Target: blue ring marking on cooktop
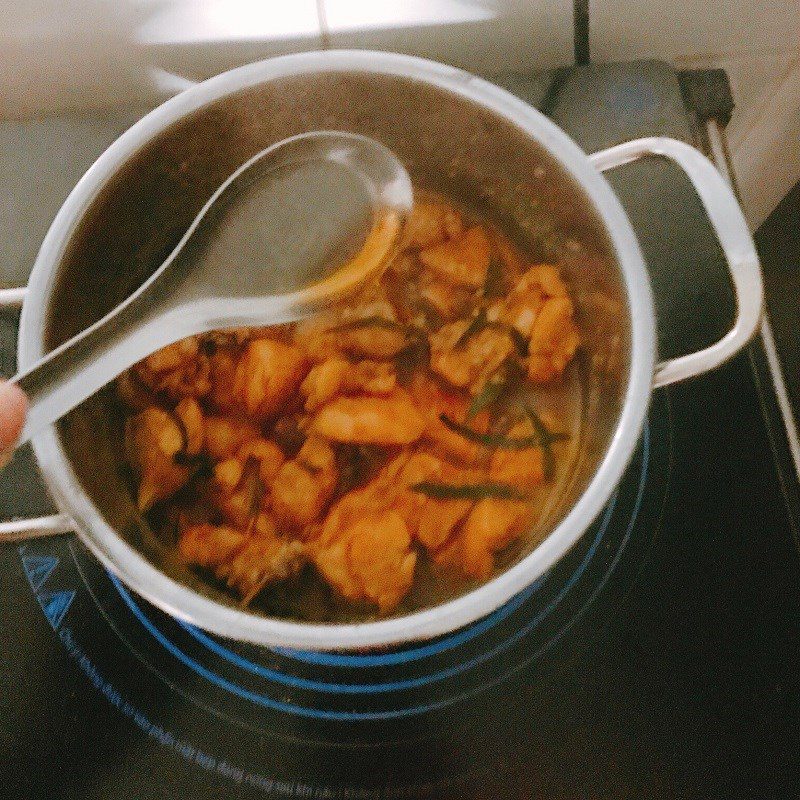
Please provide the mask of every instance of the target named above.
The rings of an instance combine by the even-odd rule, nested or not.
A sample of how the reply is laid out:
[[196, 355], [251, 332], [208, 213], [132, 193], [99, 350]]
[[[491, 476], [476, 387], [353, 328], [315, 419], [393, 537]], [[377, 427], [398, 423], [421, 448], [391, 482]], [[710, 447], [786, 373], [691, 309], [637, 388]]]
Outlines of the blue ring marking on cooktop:
[[[226, 648], [197, 629], [185, 623], [178, 621], [181, 626], [197, 640], [213, 652], [233, 664], [261, 677], [292, 687], [329, 693], [350, 694], [371, 694], [416, 688], [454, 676], [481, 664], [496, 654], [494, 649], [478, 655], [470, 660], [421, 677], [385, 683], [363, 684], [346, 684], [321, 682], [282, 673], [255, 663]], [[564, 587], [566, 591], [576, 582], [584, 571], [596, 550], [608, 525], [616, 499], [616, 496], [609, 505], [595, 539], [578, 568]], [[511, 600], [507, 605], [515, 604], [512, 611], [519, 607], [533, 592], [531, 588]], [[515, 602], [518, 596], [523, 598], [519, 602]], [[537, 617], [538, 622], [543, 617]]]
[[[391, 711], [359, 712], [329, 711], [284, 703], [246, 689], [209, 670], [184, 653], [156, 628], [113, 574], [109, 573], [110, 578], [128, 607], [144, 627], [177, 659], [214, 684], [238, 696], [255, 703], [275, 710], [315, 719], [333, 721], [382, 721], [401, 718], [439, 710], [497, 685], [510, 674], [518, 671], [561, 637], [572, 626], [574, 619], [566, 624], [550, 641], [545, 643], [528, 659], [489, 682], [475, 687], [460, 694], [432, 703]], [[642, 503], [649, 456], [649, 430], [646, 426], [643, 433], [643, 460], [639, 486], [633, 511], [622, 544], [605, 576], [613, 571], [630, 537]], [[570, 588], [572, 581], [563, 587], [559, 594], [526, 625], [490, 652], [490, 657], [507, 649], [526, 635], [558, 604]], [[584, 608], [592, 601], [604, 584], [605, 579], [593, 592]]]

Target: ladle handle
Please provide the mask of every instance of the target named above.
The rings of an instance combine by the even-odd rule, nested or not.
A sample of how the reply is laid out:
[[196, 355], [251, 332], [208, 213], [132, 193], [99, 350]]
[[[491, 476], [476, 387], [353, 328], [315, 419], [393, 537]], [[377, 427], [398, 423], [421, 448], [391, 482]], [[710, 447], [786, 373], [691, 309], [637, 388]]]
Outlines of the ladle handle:
[[[164, 329], [178, 322], [154, 314], [144, 307], [144, 303], [136, 297], [42, 358], [29, 369], [19, 373], [11, 379], [25, 391], [29, 399], [29, 408], [26, 421], [17, 444], [22, 445], [112, 380], [123, 371], [164, 344]], [[176, 325], [174, 341], [182, 337]]]

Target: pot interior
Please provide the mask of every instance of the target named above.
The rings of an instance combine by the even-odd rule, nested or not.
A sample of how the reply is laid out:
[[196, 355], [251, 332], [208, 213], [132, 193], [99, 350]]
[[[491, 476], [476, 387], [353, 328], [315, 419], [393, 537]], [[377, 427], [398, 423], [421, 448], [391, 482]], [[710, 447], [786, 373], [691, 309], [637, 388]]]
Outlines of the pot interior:
[[[541, 541], [580, 496], [607, 449], [617, 424], [629, 372], [629, 307], [610, 240], [585, 194], [540, 144], [511, 122], [464, 98], [421, 82], [389, 75], [323, 72], [269, 81], [216, 100], [168, 128], [136, 151], [96, 198], [76, 228], [59, 266], [47, 310], [46, 348], [51, 349], [96, 321], [137, 288], [167, 256], [205, 201], [230, 173], [256, 152], [287, 136], [319, 129], [338, 129], [372, 136], [392, 149], [405, 162], [417, 190], [435, 191], [499, 225], [532, 260], [559, 263], [573, 291], [583, 343], [568, 379], [568, 389], [576, 396], [571, 456], [534, 530], [503, 556], [501, 570], [523, 557]], [[108, 387], [61, 421], [58, 434], [83, 488], [111, 526], [155, 566], [190, 587], [225, 604], [236, 607], [236, 600], [188, 570], [158, 540], [134, 508], [132, 479], [123, 459], [122, 419], [113, 391]], [[401, 614], [433, 605], [469, 588], [463, 583], [454, 589], [412, 593], [395, 613]], [[310, 604], [301, 616], [316, 621], [337, 621], [332, 611]], [[256, 605], [248, 613], [277, 613]]]

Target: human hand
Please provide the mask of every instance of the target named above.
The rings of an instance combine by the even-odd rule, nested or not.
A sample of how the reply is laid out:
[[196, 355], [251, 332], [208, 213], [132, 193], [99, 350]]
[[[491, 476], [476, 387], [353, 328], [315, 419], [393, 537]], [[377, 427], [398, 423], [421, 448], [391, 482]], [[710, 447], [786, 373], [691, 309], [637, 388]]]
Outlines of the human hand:
[[13, 453], [14, 447], [23, 425], [27, 411], [28, 403], [25, 394], [14, 384], [0, 381], [0, 467], [5, 466]]

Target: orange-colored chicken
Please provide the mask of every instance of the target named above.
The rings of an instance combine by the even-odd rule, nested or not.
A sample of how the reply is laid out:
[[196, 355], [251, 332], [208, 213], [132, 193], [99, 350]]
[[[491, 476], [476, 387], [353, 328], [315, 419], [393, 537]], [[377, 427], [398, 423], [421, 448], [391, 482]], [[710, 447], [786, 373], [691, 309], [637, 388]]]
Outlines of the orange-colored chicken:
[[464, 227], [460, 213], [445, 203], [425, 201], [421, 201], [416, 203], [406, 226], [405, 234], [407, 245], [412, 248], [426, 248], [439, 243], [448, 238], [454, 238], [460, 235]]
[[282, 407], [292, 398], [306, 374], [308, 366], [306, 356], [299, 348], [269, 339], [257, 339], [248, 344], [238, 362], [235, 373], [232, 393], [245, 412], [260, 421], [276, 416]]
[[454, 552], [451, 556], [466, 576], [483, 580], [489, 578], [494, 568], [494, 554], [504, 548], [523, 533], [529, 522], [530, 512], [529, 505], [523, 502], [486, 498], [477, 502], [471, 510], [455, 543]]
[[313, 429], [320, 435], [333, 441], [366, 444], [393, 445], [407, 445], [419, 439], [424, 429], [424, 421], [406, 392], [398, 391], [385, 397], [340, 397], [322, 407], [314, 418]]
[[[494, 452], [491, 458], [489, 474], [492, 480], [505, 484], [524, 492], [541, 483], [544, 479], [544, 465], [542, 448], [538, 446], [533, 446], [527, 449], [517, 449], [513, 450], [499, 449]], [[530, 422], [526, 421], [517, 424], [510, 429], [508, 436], [512, 438], [534, 437], [535, 432]]]
[[535, 383], [543, 383], [560, 376], [576, 352], [580, 338], [574, 319], [573, 304], [568, 295], [567, 287], [555, 266], [546, 264], [531, 266], [519, 280], [506, 298], [493, 306], [490, 316], [512, 326], [521, 334], [529, 339], [528, 376]]
[[185, 485], [190, 475], [190, 468], [176, 461], [176, 455], [187, 452], [185, 433], [175, 415], [156, 407], [149, 407], [139, 414], [128, 419], [126, 425], [125, 436], [128, 459], [138, 477], [139, 482], [137, 498], [137, 505], [140, 511], [147, 511], [155, 503], [169, 497]]
[[474, 226], [455, 239], [420, 250], [419, 257], [423, 264], [446, 281], [455, 284], [475, 288], [481, 287], [485, 282], [491, 256], [491, 250], [488, 238], [483, 228], [479, 226]]
[[189, 455], [198, 455], [202, 449], [205, 438], [205, 423], [202, 409], [194, 398], [188, 397], [180, 401], [175, 408], [175, 414], [182, 427], [185, 440], [185, 452]]
[[158, 351], [142, 361], [134, 367], [138, 379], [155, 393], [162, 393], [175, 400], [188, 396], [197, 397], [204, 397], [211, 389], [210, 374], [210, 365], [207, 358], [200, 350], [200, 338], [195, 336], [181, 340]]
[[307, 584], [309, 578], [327, 584], [339, 598], [388, 614], [399, 606], [412, 588], [420, 558], [435, 562], [434, 576], [446, 571], [447, 582], [485, 580], [493, 575], [500, 553], [528, 530], [537, 513], [534, 488], [554, 479], [554, 465], [568, 450], [552, 445], [563, 437], [561, 420], [531, 411], [525, 390], [560, 378], [580, 342], [569, 290], [556, 264], [534, 264], [500, 232], [437, 198], [419, 199], [407, 223], [402, 250], [383, 275], [343, 304], [296, 324], [265, 328], [241, 328], [184, 339], [151, 355], [117, 379], [117, 393], [126, 413], [126, 453], [136, 479], [137, 505], [169, 543], [177, 532], [177, 552], [188, 565], [211, 572], [246, 604], [267, 588], [305, 572], [286, 592]]
[[281, 539], [271, 532], [248, 536], [233, 528], [224, 526], [200, 525], [183, 530], [179, 539], [179, 551], [187, 563], [210, 569], [220, 579], [225, 581], [230, 588], [235, 589], [246, 602], [270, 583], [285, 579], [297, 573], [307, 558], [302, 543]]
[[278, 522], [286, 528], [301, 531], [319, 519], [321, 513], [332, 497], [338, 478], [335, 455], [329, 443], [323, 438], [309, 437], [295, 458], [286, 462], [277, 473], [271, 488], [272, 508]]
[[579, 334], [573, 318], [573, 304], [569, 297], [552, 297], [545, 302], [534, 322], [530, 336], [528, 374], [530, 380], [535, 383], [543, 383], [561, 376], [566, 366], [572, 359], [580, 342]]
[[474, 394], [480, 391], [486, 382], [515, 351], [514, 340], [509, 332], [492, 327], [485, 326], [470, 335], [469, 330], [472, 320], [460, 320], [444, 326], [430, 337], [431, 351], [431, 369], [454, 387], [468, 390]]
[[390, 363], [366, 360], [353, 364], [341, 357], [333, 357], [312, 368], [301, 386], [300, 392], [305, 398], [305, 410], [313, 411], [340, 394], [350, 394], [387, 395], [393, 392], [397, 385], [395, 369]]
[[381, 611], [391, 611], [409, 590], [413, 581], [417, 555], [411, 548], [412, 541], [405, 522], [396, 511], [365, 513], [334, 532], [325, 527], [314, 556], [314, 563], [325, 578], [342, 597], [352, 601], [366, 601], [376, 604]]
[[205, 421], [205, 447], [212, 459], [216, 460], [225, 459], [233, 456], [245, 442], [259, 438], [259, 430], [257, 426], [241, 418], [209, 416]]
[[[464, 422], [468, 410], [469, 402], [467, 398], [452, 391], [445, 390], [439, 383], [427, 376], [418, 375], [410, 388], [418, 408], [425, 418], [425, 427], [423, 438], [428, 442], [435, 454], [460, 463], [471, 463], [480, 457], [480, 447], [447, 427], [440, 418], [443, 414], [458, 422]], [[484, 433], [489, 423], [489, 415], [485, 412], [481, 412], [471, 422], [472, 428]]]

